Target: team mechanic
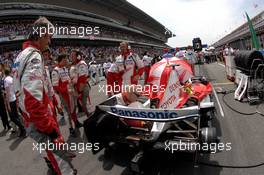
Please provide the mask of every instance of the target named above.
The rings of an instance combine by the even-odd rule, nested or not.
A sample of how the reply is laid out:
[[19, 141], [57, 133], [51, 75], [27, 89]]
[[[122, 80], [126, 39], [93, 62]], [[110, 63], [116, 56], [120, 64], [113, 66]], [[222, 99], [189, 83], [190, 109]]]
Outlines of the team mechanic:
[[[39, 143], [46, 144], [48, 140], [53, 142], [55, 144], [64, 143], [64, 140], [60, 132], [56, 117], [55, 111], [52, 102], [48, 96], [48, 87], [45, 81], [46, 74], [44, 62], [41, 53], [48, 45], [52, 36], [47, 33], [40, 36], [38, 33], [31, 30], [29, 37], [28, 46], [19, 54], [15, 61], [14, 72], [14, 78], [15, 90], [19, 100], [19, 105], [30, 137]], [[68, 175], [77, 174], [77, 169], [76, 171], [71, 163], [71, 161], [74, 155], [65, 150], [46, 150], [46, 154], [43, 155], [50, 168], [58, 175]], [[44, 16], [34, 22], [32, 29], [39, 27], [47, 27], [48, 25], [52, 25]]]
[[63, 111], [63, 107], [58, 96], [56, 95], [52, 85], [50, 73], [49, 66], [48, 68], [47, 62], [51, 60], [52, 58], [50, 56], [50, 50], [49, 48], [45, 48], [43, 52], [42, 50], [42, 55], [44, 60], [46, 75], [45, 73], [46, 78], [45, 76], [45, 82], [48, 86], [48, 95], [49, 97], [52, 101], [55, 108], [56, 110], [57, 108], [58, 113], [64, 117]]
[[129, 46], [127, 42], [123, 42], [121, 43], [120, 44], [120, 49], [121, 53], [117, 58], [116, 56], [116, 61], [112, 64], [108, 71], [107, 78], [107, 88], [108, 96], [118, 93], [115, 88], [116, 84], [116, 82], [119, 87], [118, 90], [123, 89], [120, 87], [128, 85], [137, 84], [140, 77], [143, 74], [144, 70], [144, 66], [142, 61], [137, 54], [131, 52], [129, 48]]
[[70, 77], [74, 85], [76, 92], [78, 92], [79, 95], [78, 100], [79, 100], [83, 110], [87, 116], [88, 118], [91, 111], [91, 103], [89, 95], [90, 87], [88, 83], [88, 67], [86, 63], [82, 59], [82, 55], [79, 50], [74, 50], [71, 52], [71, 56], [72, 64], [73, 64], [70, 69]]
[[58, 64], [54, 69], [52, 72], [52, 82], [54, 89], [61, 97], [63, 104], [65, 107], [68, 114], [69, 120], [69, 126], [70, 126], [69, 130], [71, 135], [75, 137], [75, 129], [74, 131], [72, 121], [77, 129], [83, 125], [78, 121], [77, 117], [76, 108], [77, 101], [76, 100], [76, 96], [71, 79], [70, 78], [69, 72], [67, 67], [66, 67], [68, 63], [67, 59], [67, 55], [63, 54], [62, 54], [58, 56], [57, 60]]

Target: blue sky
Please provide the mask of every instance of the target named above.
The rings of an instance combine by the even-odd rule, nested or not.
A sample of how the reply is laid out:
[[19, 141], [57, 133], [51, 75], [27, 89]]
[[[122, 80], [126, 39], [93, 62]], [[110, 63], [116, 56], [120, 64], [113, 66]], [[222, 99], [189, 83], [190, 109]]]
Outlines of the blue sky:
[[[154, 18], [165, 26], [177, 35], [176, 37], [169, 39], [168, 44], [173, 47], [178, 47], [183, 46], [190, 45], [194, 37], [200, 37], [203, 43], [210, 44], [214, 43], [222, 37], [226, 35], [236, 28], [241, 25], [246, 21], [243, 15], [246, 10], [250, 17], [252, 17], [264, 10], [264, 0], [126, 0], [136, 6]], [[258, 6], [256, 9], [254, 6], [256, 3]]]

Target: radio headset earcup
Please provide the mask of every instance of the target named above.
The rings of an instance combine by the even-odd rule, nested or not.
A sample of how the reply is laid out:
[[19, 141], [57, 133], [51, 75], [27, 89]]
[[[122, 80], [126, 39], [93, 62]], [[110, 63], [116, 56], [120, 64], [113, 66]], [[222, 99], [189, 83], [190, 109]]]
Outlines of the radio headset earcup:
[[81, 59], [81, 55], [79, 53], [77, 56], [78, 61], [79, 60]]
[[79, 50], [76, 52], [77, 58], [77, 60], [81, 60], [82, 56], [81, 52]]

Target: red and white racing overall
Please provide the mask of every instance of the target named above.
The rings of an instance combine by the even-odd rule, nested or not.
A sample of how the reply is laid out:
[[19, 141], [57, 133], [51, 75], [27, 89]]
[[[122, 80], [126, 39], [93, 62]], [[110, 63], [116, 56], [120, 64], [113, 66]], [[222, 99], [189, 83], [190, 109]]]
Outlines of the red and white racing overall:
[[[71, 66], [70, 71], [70, 77], [73, 83], [75, 88], [78, 93], [79, 94], [78, 99], [79, 100], [83, 110], [86, 114], [88, 116], [91, 111], [91, 103], [89, 95], [90, 87], [88, 83], [88, 67], [84, 60], [79, 60], [75, 65]], [[82, 86], [84, 87], [81, 87]]]
[[49, 97], [52, 101], [54, 106], [58, 111], [61, 115], [63, 113], [61, 103], [61, 101], [57, 95], [54, 91], [51, 80], [50, 72], [47, 65], [46, 67], [45, 65], [45, 70], [46, 72], [44, 82], [45, 80], [45, 84], [47, 84], [48, 88], [48, 95]]
[[[108, 95], [112, 95], [114, 90], [114, 94], [116, 94], [122, 91], [122, 86], [136, 84], [134, 85], [138, 84], [138, 79], [135, 77], [138, 77], [142, 75], [144, 71], [144, 66], [142, 60], [140, 60], [139, 56], [130, 52], [129, 53], [125, 55], [121, 55], [117, 57], [115, 62], [113, 63], [112, 64], [108, 71], [107, 77], [107, 81]], [[115, 87], [118, 86], [118, 88]]]
[[72, 120], [75, 124], [77, 123], [76, 104], [76, 100], [74, 92], [74, 89], [71, 80], [69, 76], [69, 72], [67, 68], [66, 67], [62, 67], [56, 66], [52, 72], [52, 84], [54, 88], [54, 89], [61, 97], [63, 104], [66, 108], [67, 113], [68, 113], [70, 125], [72, 128]]
[[[48, 86], [45, 82], [46, 73], [44, 63], [44, 61], [38, 48], [30, 42], [26, 42], [24, 49], [18, 56], [15, 61], [13, 68], [15, 89], [22, 115], [30, 137], [34, 139], [38, 144], [38, 152], [41, 148], [40, 144], [44, 144], [47, 146], [49, 142], [57, 145], [65, 142], [60, 132], [58, 124], [56, 118], [54, 107], [52, 102], [48, 96]], [[49, 164], [58, 175], [68, 175], [75, 174], [73, 166], [71, 163], [71, 156], [65, 150], [59, 149], [47, 150], [46, 148], [46, 152], [42, 154], [42, 155]]]
[[103, 66], [104, 71], [105, 75], [106, 77], [108, 72], [108, 71], [111, 66], [112, 63], [110, 62], [106, 62], [108, 63], [104, 63]]
[[147, 79], [148, 79], [151, 66], [152, 58], [146, 55], [145, 55], [142, 60], [144, 65], [144, 69], [145, 77], [144, 76], [145, 80], [145, 85], [147, 83]]

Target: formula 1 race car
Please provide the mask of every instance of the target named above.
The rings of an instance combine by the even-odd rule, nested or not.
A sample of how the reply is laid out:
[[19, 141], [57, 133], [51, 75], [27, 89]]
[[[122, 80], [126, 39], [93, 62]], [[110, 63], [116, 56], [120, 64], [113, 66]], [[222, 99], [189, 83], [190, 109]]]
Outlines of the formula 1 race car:
[[[194, 163], [196, 163], [198, 154], [201, 150], [198, 145], [216, 143], [219, 141], [216, 133], [216, 128], [212, 127], [211, 121], [215, 114], [215, 107], [212, 101], [212, 84], [203, 77], [191, 77], [189, 81], [191, 84], [191, 92], [181, 91], [179, 100], [175, 104], [174, 101], [176, 100], [174, 95], [176, 90], [174, 89], [178, 74], [180, 69], [185, 63], [177, 60], [177, 65], [171, 60], [169, 65], [167, 60], [163, 60], [166, 64], [164, 69], [169, 69], [167, 79], [165, 89], [164, 93], [152, 93], [139, 97], [137, 101], [130, 105], [119, 104], [119, 96], [114, 96], [108, 99], [104, 102], [96, 106], [96, 109], [93, 115], [85, 121], [84, 126], [86, 135], [89, 142], [94, 143], [99, 143], [100, 149], [92, 151], [96, 153], [106, 147], [105, 155], [110, 148], [111, 143], [120, 144], [126, 144], [135, 149], [136, 153], [131, 161], [130, 167], [133, 172], [141, 172], [140, 164], [145, 152], [152, 150], [161, 150], [173, 152], [179, 151], [190, 152], [194, 153]], [[190, 147], [182, 149], [181, 146], [182, 144], [194, 145]], [[178, 85], [180, 90], [186, 87]], [[154, 73], [150, 71], [150, 76]]]

